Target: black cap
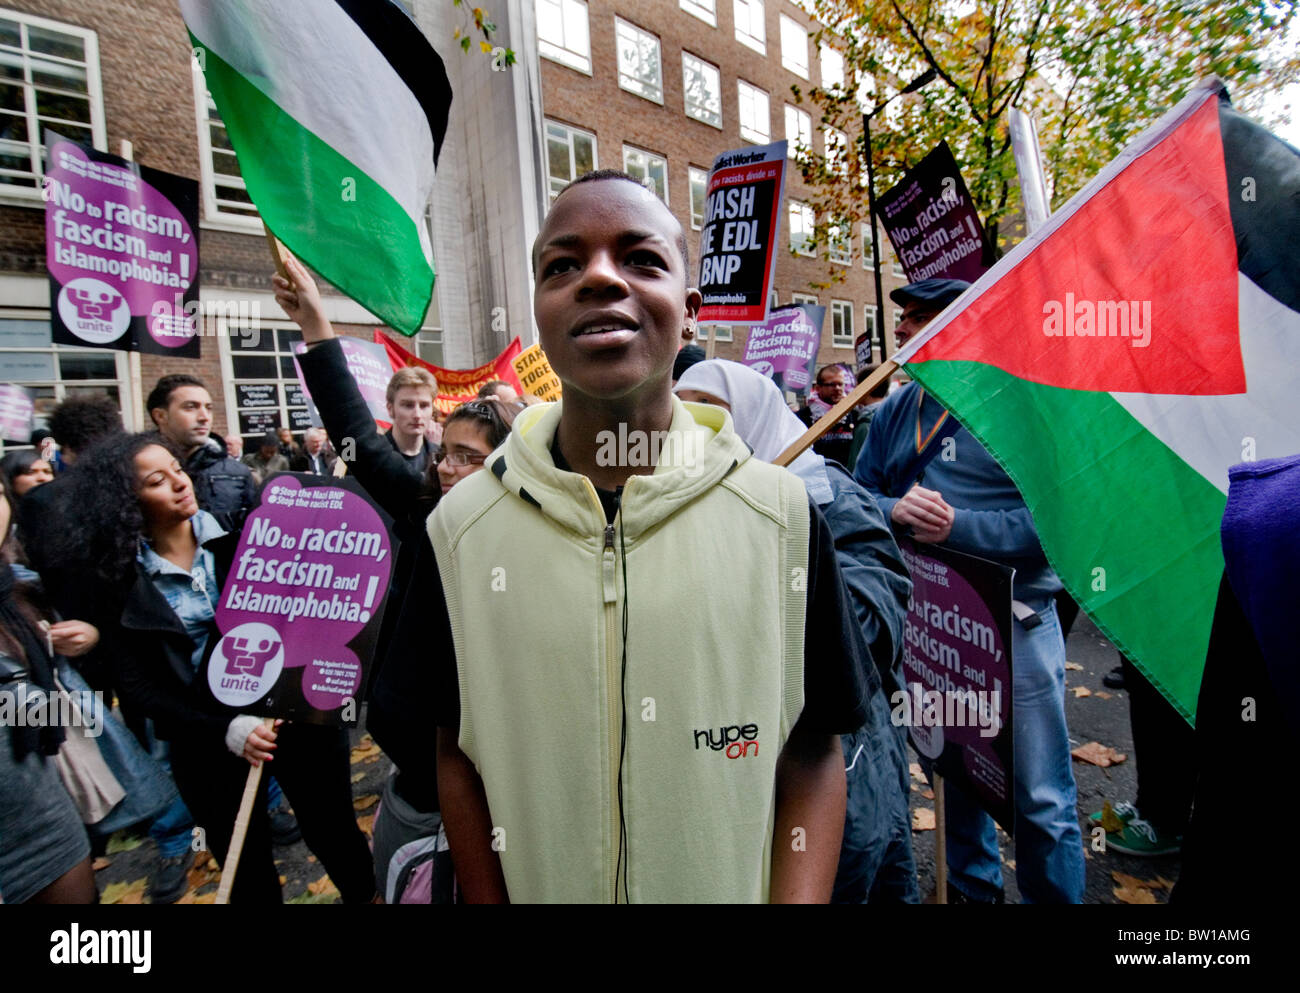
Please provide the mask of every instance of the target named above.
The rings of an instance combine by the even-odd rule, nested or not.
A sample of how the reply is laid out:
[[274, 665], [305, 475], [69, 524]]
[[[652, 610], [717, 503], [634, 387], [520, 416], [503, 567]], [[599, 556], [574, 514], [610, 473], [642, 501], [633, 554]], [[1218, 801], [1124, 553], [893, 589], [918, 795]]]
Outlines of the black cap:
[[693, 365], [706, 360], [706, 352], [699, 346], [688, 344], [679, 350], [674, 363], [672, 377], [673, 381], [680, 379], [684, 372]]
[[890, 292], [890, 299], [901, 306], [909, 302], [932, 305], [942, 308], [948, 305], [973, 284], [966, 281], [956, 279], [931, 278], [911, 283]]
[[276, 430], [267, 430], [261, 442], [261, 447], [278, 447], [280, 443]]

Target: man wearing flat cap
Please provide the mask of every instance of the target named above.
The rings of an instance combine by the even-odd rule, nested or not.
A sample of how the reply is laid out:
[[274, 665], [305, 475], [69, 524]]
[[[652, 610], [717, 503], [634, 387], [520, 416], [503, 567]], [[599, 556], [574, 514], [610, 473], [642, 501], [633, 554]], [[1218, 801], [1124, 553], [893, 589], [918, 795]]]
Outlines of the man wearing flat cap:
[[268, 430], [262, 440], [257, 451], [245, 455], [241, 461], [251, 469], [257, 485], [261, 485], [270, 474], [289, 471], [289, 462], [280, 452], [280, 440], [275, 430]]
[[[1064, 704], [1065, 647], [1053, 597], [1063, 587], [1043, 554], [1031, 515], [1012, 480], [979, 442], [914, 381], [892, 393], [877, 410], [855, 468], [855, 478], [873, 493], [896, 533], [1013, 566], [1013, 714], [1016, 874], [1022, 898], [1033, 903], [1079, 903], [1084, 893], [1084, 864]], [[997, 834], [993, 820], [964, 792], [955, 787], [947, 791], [947, 848], [950, 902], [1002, 902], [1004, 898]], [[903, 307], [903, 318], [895, 332], [900, 348], [969, 287], [966, 281], [929, 278], [892, 291], [890, 299]]]

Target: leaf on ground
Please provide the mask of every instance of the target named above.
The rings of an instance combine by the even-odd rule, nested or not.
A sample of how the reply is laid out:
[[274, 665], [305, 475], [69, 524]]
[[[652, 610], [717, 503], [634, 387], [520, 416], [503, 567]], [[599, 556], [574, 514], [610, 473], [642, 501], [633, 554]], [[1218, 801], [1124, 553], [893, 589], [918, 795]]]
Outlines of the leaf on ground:
[[148, 879], [143, 877], [134, 881], [112, 883], [105, 887], [100, 896], [100, 904], [141, 904], [148, 884]]
[[318, 861], [315, 855], [311, 855], [309, 854], [307, 858], [307, 862], [311, 863], [315, 863]]
[[1171, 889], [1173, 884], [1161, 876], [1153, 880], [1145, 880], [1112, 869], [1112, 879], [1122, 887], [1133, 889]]
[[354, 774], [351, 778], [351, 782], [355, 784], [359, 782], [366, 777], [367, 773], [363, 771]]
[[1065, 669], [1072, 671], [1083, 671], [1083, 666], [1076, 663], [1067, 661], [1065, 664]]
[[279, 875], [279, 882], [282, 887], [287, 883], [287, 877], [283, 875]]
[[1158, 903], [1150, 889], [1121, 887], [1113, 887], [1113, 894], [1120, 902], [1128, 904], [1151, 905]]
[[1122, 832], [1126, 826], [1124, 821], [1116, 814], [1110, 802], [1106, 800], [1103, 805], [1102, 815], [1100, 823], [1106, 833], [1110, 834]]
[[351, 764], [358, 764], [368, 759], [377, 758], [381, 752], [381, 750], [378, 745], [371, 744], [367, 746], [359, 746], [351, 750]]
[[130, 835], [124, 831], [120, 831], [111, 836], [106, 847], [106, 855], [113, 855], [131, 851], [139, 847], [145, 841], [143, 836]]
[[372, 764], [379, 761], [384, 757], [382, 751], [375, 753], [366, 758], [362, 759], [361, 764]]
[[95, 858], [92, 864], [92, 867], [94, 871], [98, 872], [112, 864], [112, 860], [103, 856]]
[[1103, 768], [1126, 761], [1126, 755], [1098, 742], [1093, 741], [1072, 750], [1071, 754], [1074, 758]]
[[934, 800], [935, 796], [932, 790], [928, 788], [921, 791], [921, 797], [926, 800]]
[[923, 831], [934, 830], [936, 826], [936, 820], [934, 810], [930, 808], [921, 807], [912, 810], [912, 831]]
[[909, 772], [912, 779], [918, 782], [926, 782], [925, 776], [919, 764], [914, 762], [909, 764]]
[[215, 904], [216, 892], [215, 889], [205, 894], [198, 894], [193, 890], [189, 891], [176, 901], [177, 904], [186, 904], [190, 905], [199, 904]]
[[368, 838], [373, 837], [373, 826], [375, 815], [371, 814], [362, 816], [357, 819], [357, 825]]
[[207, 864], [212, 859], [207, 859], [201, 863], [198, 859], [187, 875], [187, 881], [191, 889], [196, 889], [214, 881], [219, 881], [220, 871], [210, 869]]
[[220, 873], [220, 867], [215, 859], [215, 858], [209, 856], [207, 860], [206, 867], [207, 871]]
[[1085, 686], [1078, 685], [1071, 688], [1076, 698], [1077, 699], [1087, 697], [1092, 695], [1092, 691]]
[[341, 902], [337, 893], [329, 893], [317, 895], [309, 892], [304, 892], [296, 896], [287, 900], [286, 903], [299, 905], [306, 904], [335, 904]]
[[1112, 698], [1113, 694], [1105, 691], [1096, 691], [1094, 695], [1099, 698], [1108, 700]]
[[307, 884], [307, 891], [315, 896], [330, 895], [338, 895], [338, 891], [328, 876], [324, 875], [314, 882]]
[[363, 811], [375, 805], [380, 798], [375, 793], [355, 798], [353, 805], [355, 811]]

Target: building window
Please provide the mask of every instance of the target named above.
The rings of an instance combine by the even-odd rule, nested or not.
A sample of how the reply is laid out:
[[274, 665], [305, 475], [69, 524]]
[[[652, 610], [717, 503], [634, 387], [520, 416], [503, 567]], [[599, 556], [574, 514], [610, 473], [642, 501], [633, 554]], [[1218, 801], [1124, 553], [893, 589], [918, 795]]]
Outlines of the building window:
[[624, 145], [624, 170], [668, 204], [667, 163], [665, 158], [630, 146]]
[[850, 301], [838, 300], [831, 300], [832, 342], [832, 347], [853, 347], [854, 339], [853, 305]]
[[549, 188], [552, 201], [568, 183], [596, 168], [596, 137], [587, 132], [548, 120], [546, 124]]
[[585, 73], [591, 74], [590, 48], [587, 4], [582, 0], [536, 0], [536, 14], [540, 55]]
[[758, 144], [764, 144], [770, 142], [770, 111], [768, 93], [743, 81], [738, 81], [739, 116], [740, 120], [740, 135], [742, 139]]
[[830, 89], [834, 87], [843, 87], [845, 78], [845, 64], [843, 55], [833, 48], [823, 44], [820, 48], [821, 84], [822, 89]]
[[237, 227], [259, 232], [264, 228], [245, 185], [237, 157], [215, 103], [206, 86], [206, 82], [196, 59], [192, 61], [200, 151], [201, 183], [205, 219], [231, 221]]
[[436, 366], [444, 366], [443, 339], [443, 331], [439, 329], [423, 329], [415, 337], [416, 356], [424, 361]]
[[[53, 408], [68, 397], [105, 394], [120, 404], [127, 390], [127, 352], [105, 349], [84, 349], [53, 344], [49, 314], [36, 310], [29, 315], [14, 315], [0, 318], [0, 382], [26, 387], [33, 396], [35, 426], [42, 427]], [[10, 439], [9, 448], [25, 448], [27, 439]], [[124, 422], [129, 428], [137, 422], [125, 415]]]
[[833, 175], [842, 176], [847, 172], [848, 139], [844, 132], [828, 126], [823, 129], [827, 170]]
[[0, 185], [0, 193], [11, 194], [22, 200], [39, 200], [43, 171], [45, 131], [49, 129], [68, 139], [104, 150], [106, 142], [96, 33], [42, 18], [5, 10], [0, 13]]
[[791, 199], [789, 203], [789, 216], [790, 248], [799, 255], [814, 256], [813, 229], [815, 225], [815, 214], [812, 206]]
[[733, 329], [731, 325], [713, 325], [713, 331], [715, 340], [719, 342], [731, 342], [733, 339]]
[[906, 274], [904, 268], [896, 259], [892, 264], [891, 270], [893, 275], [898, 278], [906, 278]]
[[735, 39], [758, 53], [765, 55], [765, 13], [763, 0], [734, 0]]
[[884, 345], [880, 335], [876, 317], [876, 306], [872, 304], [867, 304], [864, 309], [864, 326], [872, 351], [872, 361], [883, 361], [885, 356]]
[[810, 114], [788, 104], [785, 107], [785, 135], [791, 153], [798, 149], [811, 149], [812, 143], [812, 127]]
[[653, 102], [663, 104], [663, 83], [659, 41], [656, 36], [616, 17], [616, 37], [620, 87]]
[[244, 437], [246, 452], [255, 452], [258, 440], [269, 430], [287, 426], [297, 435], [312, 426], [294, 361], [293, 346], [303, 339], [298, 328], [268, 328], [262, 321], [256, 329], [242, 329], [228, 323], [224, 337], [229, 343], [230, 377], [236, 422], [229, 430]]
[[722, 127], [721, 88], [719, 68], [688, 53], [682, 52], [685, 111], [687, 116], [718, 128]]
[[845, 224], [831, 226], [828, 232], [828, 259], [833, 263], [850, 266], [852, 258], [852, 247], [849, 227]]
[[870, 222], [861, 224], [863, 251], [863, 269], [871, 269], [872, 265], [873, 247], [872, 228]]
[[898, 308], [893, 308], [892, 313], [893, 327], [896, 329], [903, 320], [903, 311]]
[[681, 9], [706, 22], [711, 26], [716, 26], [716, 0], [679, 0]]
[[689, 170], [691, 224], [692, 230], [699, 230], [703, 227], [706, 205], [706, 198], [708, 174], [707, 170], [691, 166]]
[[808, 38], [806, 30], [795, 21], [783, 14], [780, 17], [780, 25], [782, 56], [782, 63], [785, 68], [806, 80], [809, 76]]
[[819, 301], [818, 296], [811, 294], [797, 292], [792, 294], [792, 302], [795, 304], [801, 304], [818, 305]]

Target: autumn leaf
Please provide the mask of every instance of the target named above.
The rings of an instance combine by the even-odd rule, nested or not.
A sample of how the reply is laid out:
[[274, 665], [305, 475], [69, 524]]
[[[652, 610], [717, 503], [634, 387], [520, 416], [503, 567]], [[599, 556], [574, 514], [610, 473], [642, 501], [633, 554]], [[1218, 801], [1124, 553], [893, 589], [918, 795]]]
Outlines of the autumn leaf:
[[1111, 693], [1104, 691], [1096, 691], [1094, 695], [1098, 698], [1107, 700], [1111, 699], [1113, 695]]
[[284, 875], [279, 875], [279, 884], [283, 887], [287, 882], [287, 877]]
[[919, 764], [917, 763], [913, 762], [909, 764], [909, 772], [912, 779], [918, 782], [925, 782], [926, 778]]
[[365, 760], [376, 758], [381, 754], [381, 750], [378, 745], [372, 744], [367, 745], [363, 744], [351, 750], [351, 764], [357, 764]]
[[1103, 805], [1101, 825], [1108, 834], [1122, 832], [1125, 827], [1125, 822], [1118, 817], [1108, 799]]
[[143, 843], [145, 837], [127, 834], [124, 830], [112, 835], [107, 843], [105, 855], [113, 855], [133, 851]]
[[339, 893], [327, 874], [307, 885], [307, 890], [314, 895], [336, 894]]
[[1087, 697], [1092, 695], [1092, 691], [1086, 687], [1079, 685], [1071, 688], [1076, 698], [1077, 699]]
[[368, 838], [373, 836], [373, 823], [376, 815], [365, 815], [357, 819], [357, 825]]
[[1112, 893], [1119, 901], [1127, 904], [1154, 905], [1158, 902], [1150, 890], [1143, 888], [1131, 888], [1126, 886], [1114, 887]]
[[921, 797], [926, 800], [934, 800], [934, 794], [932, 790], [928, 788], [921, 791]]
[[92, 864], [92, 869], [97, 872], [112, 865], [112, 860], [103, 856], [95, 858]]
[[1071, 753], [1074, 758], [1104, 768], [1126, 761], [1126, 756], [1109, 747], [1094, 741], [1075, 748]]
[[367, 773], [365, 771], [361, 771], [351, 776], [351, 781], [354, 785], [359, 782], [366, 777]]
[[1067, 661], [1065, 664], [1065, 669], [1072, 671], [1083, 671], [1083, 666], [1076, 663]]
[[196, 893], [192, 890], [188, 892], [176, 901], [177, 904], [191, 905], [202, 904], [214, 904], [217, 893], [215, 889], [210, 892], [202, 895]]
[[353, 803], [354, 810], [359, 812], [368, 809], [376, 804], [380, 798], [375, 794], [370, 794], [355, 799]]
[[912, 810], [912, 831], [925, 831], [934, 830], [936, 826], [936, 819], [934, 810], [932, 808], [920, 807]]
[[105, 887], [100, 896], [100, 904], [142, 904], [148, 882], [147, 878], [143, 877], [133, 881], [112, 883]]

